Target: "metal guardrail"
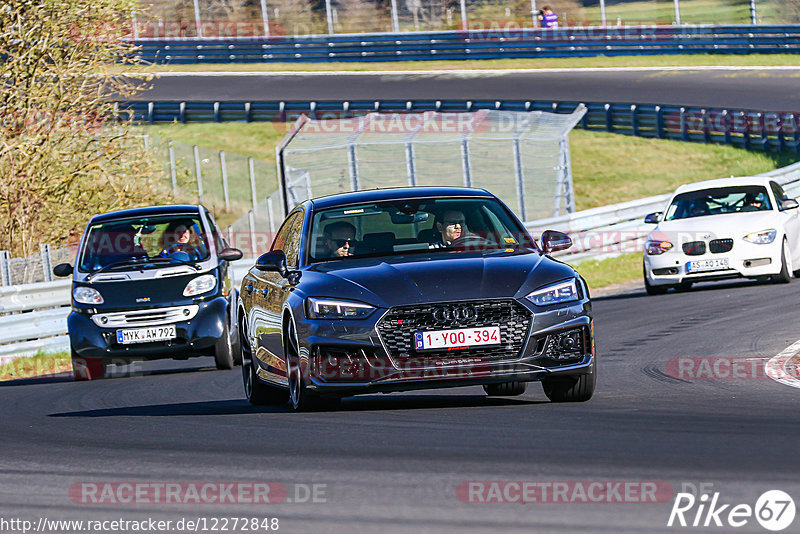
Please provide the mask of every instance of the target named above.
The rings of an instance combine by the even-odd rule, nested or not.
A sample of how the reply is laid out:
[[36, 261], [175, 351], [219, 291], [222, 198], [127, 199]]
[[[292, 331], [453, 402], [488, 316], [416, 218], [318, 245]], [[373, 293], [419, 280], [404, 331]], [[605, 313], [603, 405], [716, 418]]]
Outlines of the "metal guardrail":
[[[33, 284], [0, 289], [0, 360], [35, 353], [39, 350], [69, 351], [66, 318], [69, 312], [71, 279], [53, 282]], [[585, 210], [563, 216], [533, 221], [526, 224], [527, 229], [535, 236], [546, 229], [557, 229], [571, 234], [575, 244], [570, 252], [556, 256], [561, 260], [571, 262], [618, 255], [625, 252], [641, 251], [641, 245], [652, 226], [643, 224], [644, 215], [661, 210], [671, 194], [665, 194], [617, 204]], [[790, 196], [800, 196], [800, 162], [793, 165], [763, 174], [773, 178], [783, 186]], [[252, 264], [253, 259], [242, 259], [233, 265], [233, 280], [240, 280]]]
[[[555, 255], [564, 261], [571, 262], [610, 257], [630, 252], [641, 252], [644, 241], [654, 226], [643, 223], [645, 215], [663, 210], [672, 193], [668, 193], [627, 202], [585, 210], [562, 216], [539, 220], [526, 223], [526, 227], [532, 235], [536, 236], [546, 229], [557, 229], [571, 235], [574, 244], [570, 251]], [[800, 162], [789, 166], [762, 174], [770, 177], [783, 186], [787, 194], [793, 197], [800, 197]]]
[[273, 38], [234, 37], [217, 40], [202, 39], [139, 40], [135, 43], [140, 47], [135, 59], [148, 62], [182, 64], [193, 63], [296, 62], [359, 62], [382, 61], [493, 59], [506, 58], [569, 57], [608, 55], [694, 54], [703, 53], [800, 53], [800, 25], [744, 25], [704, 26], [681, 25], [677, 26], [622, 26], [566, 27], [554, 29], [486, 29], [457, 31], [277, 37]]
[[[71, 278], [52, 282], [20, 285], [9, 287], [0, 287], [0, 363], [7, 359], [34, 354], [40, 351], [61, 351], [68, 352], [70, 349], [67, 325], [67, 317], [70, 313], [71, 293]], [[237, 261], [232, 265], [232, 281], [236, 287], [236, 280], [240, 280], [255, 261], [251, 258]]]
[[150, 123], [172, 122], [291, 121], [304, 113], [315, 119], [344, 117], [376, 111], [388, 112], [447, 111], [474, 111], [485, 109], [516, 111], [544, 111], [560, 113], [572, 113], [581, 103], [589, 109], [577, 127], [593, 131], [603, 131], [635, 136], [707, 143], [717, 143], [755, 150], [800, 152], [800, 112], [766, 112], [733, 109], [622, 103], [594, 103], [539, 101], [450, 100], [417, 100], [411, 101], [383, 100], [379, 101], [318, 101], [220, 102], [124, 102], [117, 105], [118, 113], [131, 112], [134, 120]]

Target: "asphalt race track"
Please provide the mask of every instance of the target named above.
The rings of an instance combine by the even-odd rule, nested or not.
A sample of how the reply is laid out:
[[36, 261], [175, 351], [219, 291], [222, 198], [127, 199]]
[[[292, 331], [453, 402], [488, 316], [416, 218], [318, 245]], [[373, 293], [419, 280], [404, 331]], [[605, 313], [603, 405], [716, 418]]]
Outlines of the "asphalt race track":
[[717, 107], [766, 111], [800, 111], [800, 68], [690, 68], [658, 69], [648, 68], [612, 69], [552, 69], [521, 71], [487, 71], [384, 73], [254, 73], [250, 74], [216, 73], [164, 73], [150, 83], [151, 89], [137, 95], [136, 100], [155, 101], [248, 101], [315, 100], [480, 100], [543, 100], [609, 102]]
[[[719, 503], [752, 505], [765, 490], [780, 489], [800, 499], [798, 417], [800, 391], [764, 377], [734, 379], [669, 377], [674, 357], [734, 357], [760, 364], [800, 339], [800, 327], [794, 316], [800, 296], [800, 280], [786, 286], [735, 282], [702, 285], [689, 292], [647, 298], [642, 291], [595, 300], [596, 331], [600, 381], [595, 398], [585, 404], [559, 405], [549, 403], [537, 383], [518, 398], [488, 399], [478, 387], [350, 398], [334, 413], [294, 414], [286, 408], [252, 409], [244, 399], [239, 371], [214, 371], [210, 359], [151, 364], [142, 375], [89, 382], [49, 381], [0, 387], [3, 421], [0, 479], [0, 517], [141, 520], [150, 517], [167, 520], [232, 516], [280, 518], [280, 532], [302, 533], [415, 532], [666, 532], [703, 530], [666, 527], [674, 496], [686, 483], [720, 492]], [[319, 501], [258, 505], [181, 504], [75, 504], [69, 496], [71, 486], [84, 482], [124, 482], [249, 481], [282, 483], [290, 500], [305, 500], [305, 488], [317, 483]], [[670, 492], [657, 503], [585, 503], [574, 497], [558, 503], [471, 503], [460, 500], [456, 489], [465, 481], [534, 481], [538, 482], [645, 481], [669, 484]], [[753, 518], [739, 532], [765, 532]], [[731, 532], [728, 526], [709, 531]]]

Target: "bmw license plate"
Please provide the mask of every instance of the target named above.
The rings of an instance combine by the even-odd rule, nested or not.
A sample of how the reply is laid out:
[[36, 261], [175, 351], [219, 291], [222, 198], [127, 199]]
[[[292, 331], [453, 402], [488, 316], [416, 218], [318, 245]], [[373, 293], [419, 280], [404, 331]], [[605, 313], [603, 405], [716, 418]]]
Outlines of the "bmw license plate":
[[500, 327], [494, 326], [490, 327], [480, 327], [460, 329], [445, 330], [422, 332], [416, 332], [414, 341], [415, 349], [420, 350], [462, 348], [467, 348], [475, 346], [496, 345], [501, 343], [501, 336]]
[[121, 344], [128, 344], [154, 342], [170, 340], [176, 338], [176, 329], [174, 324], [166, 326], [134, 329], [120, 329], [116, 330], [117, 342]]
[[711, 271], [729, 269], [729, 258], [720, 258], [718, 259], [710, 259], [687, 262], [686, 267], [686, 273], [696, 272]]

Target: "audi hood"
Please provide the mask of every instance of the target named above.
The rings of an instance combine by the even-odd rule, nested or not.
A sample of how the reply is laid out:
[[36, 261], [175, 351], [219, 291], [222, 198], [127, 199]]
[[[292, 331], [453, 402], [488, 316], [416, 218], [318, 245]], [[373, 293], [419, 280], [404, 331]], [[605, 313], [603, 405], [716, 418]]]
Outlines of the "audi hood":
[[[471, 299], [522, 297], [540, 287], [576, 276], [574, 270], [565, 264], [532, 251], [526, 252], [478, 254], [446, 252], [420, 257], [420, 255], [384, 258], [369, 258], [328, 262], [313, 265], [303, 272], [305, 287], [309, 295], [355, 299], [385, 308], [393, 306], [464, 299], [466, 294]], [[310, 294], [318, 287], [320, 294]]]

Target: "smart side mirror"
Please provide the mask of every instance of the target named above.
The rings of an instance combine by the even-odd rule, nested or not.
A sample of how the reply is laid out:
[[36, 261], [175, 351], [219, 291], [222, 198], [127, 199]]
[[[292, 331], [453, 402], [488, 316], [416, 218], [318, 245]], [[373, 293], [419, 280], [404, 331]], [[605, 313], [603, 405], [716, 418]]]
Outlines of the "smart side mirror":
[[230, 262], [238, 260], [243, 257], [243, 253], [241, 250], [234, 248], [226, 248], [219, 252], [218, 256], [220, 260], [228, 261]]
[[58, 277], [65, 277], [69, 276], [73, 274], [73, 266], [68, 263], [57, 264], [53, 269], [53, 274]]
[[798, 208], [800, 205], [797, 200], [793, 199], [784, 199], [780, 201], [780, 209], [781, 211]]

